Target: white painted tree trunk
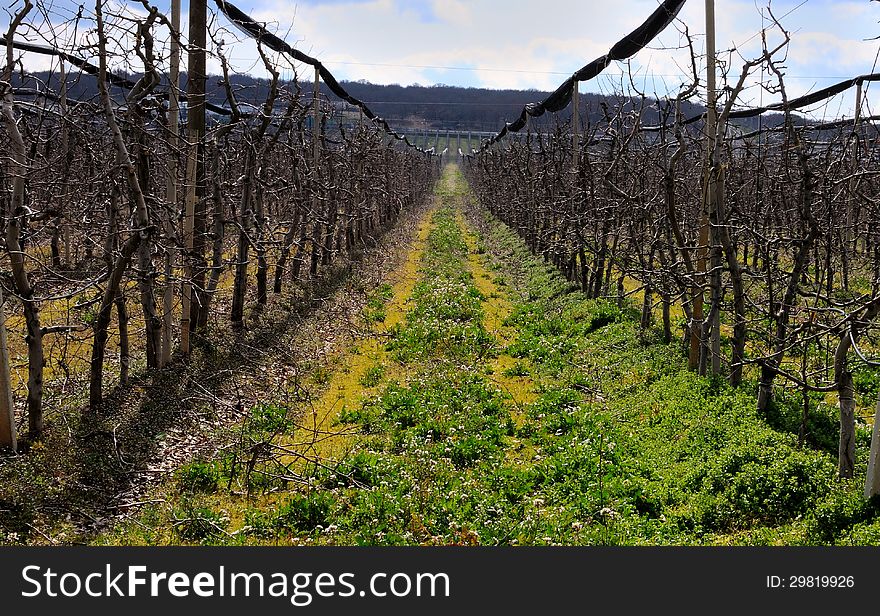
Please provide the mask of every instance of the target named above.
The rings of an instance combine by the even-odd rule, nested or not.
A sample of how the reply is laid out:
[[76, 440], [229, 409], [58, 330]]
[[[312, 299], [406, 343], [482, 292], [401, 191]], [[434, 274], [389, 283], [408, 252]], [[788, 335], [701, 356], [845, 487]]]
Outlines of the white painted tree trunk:
[[880, 494], [880, 396], [879, 394], [875, 412], [867, 473], [865, 487], [865, 497], [870, 498], [876, 495]]
[[[168, 118], [169, 136], [169, 149], [168, 170], [166, 182], [166, 199], [168, 206], [163, 215], [163, 223], [166, 239], [170, 240], [177, 235], [171, 217], [177, 212], [178, 178], [178, 163], [177, 152], [179, 144], [179, 77], [180, 55], [179, 43], [180, 27], [180, 0], [172, 0], [171, 7], [172, 14], [171, 21], [173, 30], [171, 40], [169, 104]], [[171, 363], [174, 320], [174, 302], [176, 289], [173, 280], [175, 265], [175, 254], [172, 249], [166, 256], [165, 271], [165, 286], [163, 298], [163, 312], [162, 345], [159, 366], [163, 367]]]
[[2, 289], [0, 289], [0, 446], [10, 448], [13, 452], [17, 452], [17, 436], [15, 423], [10, 370], [6, 331], [5, 314], [3, 303]]

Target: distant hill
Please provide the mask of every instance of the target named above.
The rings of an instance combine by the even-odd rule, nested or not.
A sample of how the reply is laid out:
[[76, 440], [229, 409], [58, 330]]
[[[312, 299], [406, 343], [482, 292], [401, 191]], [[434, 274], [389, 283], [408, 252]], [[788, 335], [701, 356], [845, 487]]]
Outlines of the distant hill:
[[[388, 120], [393, 127], [405, 130], [497, 131], [507, 122], [518, 117], [524, 105], [544, 99], [550, 93], [534, 90], [498, 90], [441, 85], [429, 86], [380, 85], [360, 81], [341, 83], [352, 95], [367, 103], [375, 113]], [[602, 102], [613, 110], [619, 105], [629, 106], [638, 103], [635, 99], [587, 93], [581, 95], [581, 113], [593, 124], [603, 119]], [[235, 75], [230, 79], [240, 103], [259, 104], [265, 97], [268, 81], [246, 75]], [[78, 100], [93, 100], [98, 96], [96, 81], [91, 75], [69, 75], [68, 97]], [[59, 89], [58, 75], [41, 72], [27, 76], [24, 80], [17, 76], [13, 85], [33, 87], [37, 81], [55, 91]], [[221, 76], [210, 76], [207, 85], [208, 97], [211, 102], [220, 105], [228, 105]], [[658, 110], [655, 101], [648, 100], [642, 113], [643, 121], [652, 124], [658, 122]], [[683, 111], [686, 118], [702, 113], [705, 107], [686, 102]], [[758, 118], [737, 122], [744, 130], [758, 127]], [[305, 97], [310, 96], [311, 83], [300, 82]], [[181, 74], [181, 87], [186, 88], [186, 72]], [[560, 114], [560, 121], [568, 118], [568, 109]], [[779, 123], [778, 114], [776, 120], [765, 118], [765, 123]], [[336, 98], [322, 85], [323, 94]]]

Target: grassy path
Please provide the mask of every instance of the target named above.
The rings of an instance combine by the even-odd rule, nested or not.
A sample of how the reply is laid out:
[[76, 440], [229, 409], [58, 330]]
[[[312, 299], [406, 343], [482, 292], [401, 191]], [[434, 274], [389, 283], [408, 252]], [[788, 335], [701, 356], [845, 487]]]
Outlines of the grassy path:
[[384, 377], [391, 376], [390, 365], [385, 347], [389, 332], [405, 320], [406, 305], [419, 278], [418, 268], [426, 248], [428, 234], [432, 228], [429, 211], [419, 223], [413, 243], [400, 269], [393, 273], [388, 281], [376, 289], [369, 301], [365, 316], [370, 328], [341, 359], [331, 374], [325, 391], [299, 423], [298, 442], [288, 444], [296, 453], [308, 459], [331, 460], [343, 460], [351, 450], [353, 432], [338, 425], [339, 416], [347, 413], [349, 408], [360, 403], [364, 395], [377, 387]]
[[876, 505], [862, 502], [857, 483], [836, 483], [834, 458], [818, 438], [835, 426], [815, 423], [816, 448], [799, 450], [794, 434], [773, 428], [754, 414], [751, 393], [689, 374], [676, 348], [640, 337], [635, 311], [606, 302], [590, 300], [524, 247], [509, 229], [474, 210], [459, 168], [447, 165], [433, 205], [419, 225], [415, 241], [399, 271], [373, 292], [364, 315], [369, 324], [331, 370], [322, 372], [323, 393], [314, 400], [272, 400], [255, 408], [241, 427], [240, 443], [219, 458], [185, 466], [163, 492], [163, 502], [100, 541], [114, 543], [330, 544], [354, 545], [653, 544], [871, 543], [880, 539]]

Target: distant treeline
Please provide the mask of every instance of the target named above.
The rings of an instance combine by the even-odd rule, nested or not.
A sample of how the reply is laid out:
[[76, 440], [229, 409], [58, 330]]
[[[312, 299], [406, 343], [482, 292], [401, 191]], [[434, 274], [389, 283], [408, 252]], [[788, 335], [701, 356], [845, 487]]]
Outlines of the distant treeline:
[[[517, 118], [524, 104], [544, 99], [550, 93], [536, 90], [499, 90], [442, 85], [422, 86], [378, 85], [362, 81], [342, 83], [353, 96], [366, 102], [372, 110], [402, 130], [452, 130], [497, 131], [508, 121]], [[582, 116], [591, 123], [601, 122], [604, 116], [603, 103], [613, 110], [622, 105], [643, 104], [642, 121], [651, 125], [659, 120], [657, 101], [649, 100], [644, 103], [631, 97], [582, 93], [580, 108]], [[257, 104], [266, 98], [267, 80], [245, 75], [233, 75], [231, 80], [239, 102]], [[68, 98], [75, 100], [97, 99], [98, 94], [95, 79], [88, 75], [71, 74], [68, 78]], [[28, 76], [23, 84], [20, 75], [13, 85], [35, 86], [35, 81], [55, 92], [59, 90], [58, 73], [39, 72]], [[225, 90], [220, 76], [210, 76], [207, 87], [209, 101], [219, 105], [227, 105]], [[686, 118], [703, 112], [704, 107], [685, 101], [682, 110]], [[745, 130], [759, 127], [759, 117], [736, 122]], [[763, 119], [764, 125], [779, 123], [781, 115], [770, 114]], [[311, 83], [303, 81], [301, 85], [305, 98], [311, 97]], [[186, 72], [181, 72], [181, 88], [186, 89]], [[558, 115], [561, 122], [568, 119], [567, 109]], [[322, 92], [333, 101], [334, 96], [322, 85]], [[543, 122], [554, 122], [554, 118], [545, 118]]]

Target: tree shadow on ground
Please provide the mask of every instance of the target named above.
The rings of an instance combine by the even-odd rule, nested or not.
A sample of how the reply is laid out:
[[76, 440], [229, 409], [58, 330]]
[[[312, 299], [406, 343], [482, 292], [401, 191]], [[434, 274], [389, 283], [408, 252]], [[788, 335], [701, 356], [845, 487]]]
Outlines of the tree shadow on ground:
[[194, 341], [194, 352], [187, 362], [178, 357], [169, 367], [134, 375], [126, 385], [116, 387], [96, 411], [80, 410], [53, 418], [41, 443], [23, 444], [24, 454], [0, 458], [0, 544], [33, 543], [84, 543], [105, 527], [125, 504], [122, 500], [139, 486], [149, 483], [150, 465], [156, 463], [162, 441], [170, 430], [185, 434], [188, 428], [204, 421], [235, 421], [236, 413], [227, 409], [225, 414], [208, 402], [212, 392], [221, 390], [233, 374], [246, 370], [257, 371], [278, 359], [279, 354], [270, 352], [350, 280], [353, 268], [376, 249], [367, 246], [307, 284], [301, 285], [287, 295], [278, 295], [255, 317], [253, 326], [233, 333], [228, 327], [212, 329], [210, 337]]

